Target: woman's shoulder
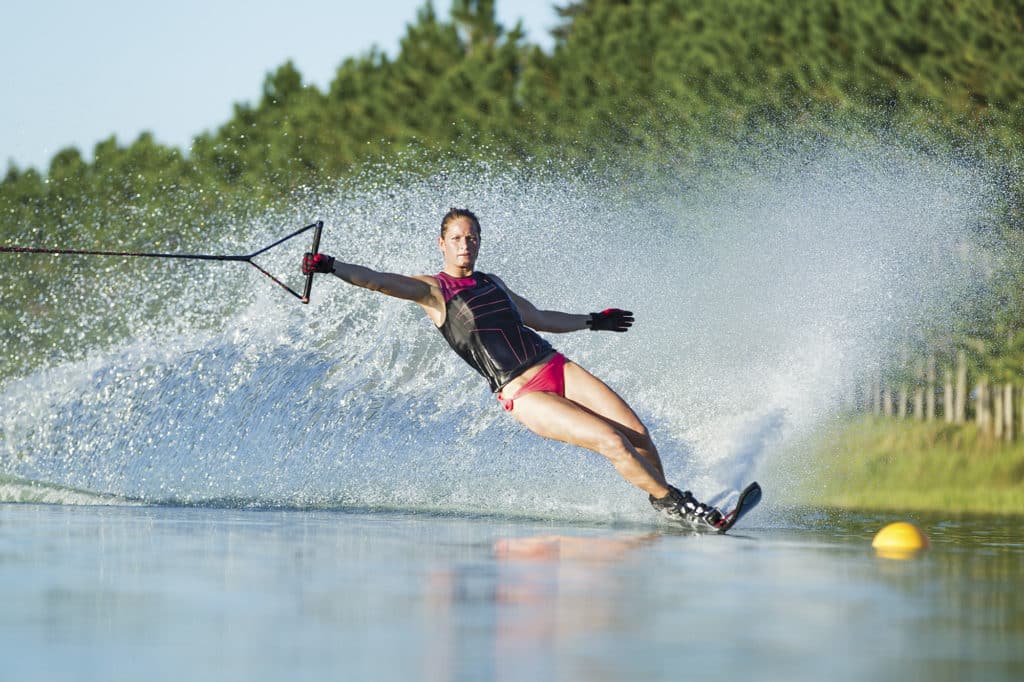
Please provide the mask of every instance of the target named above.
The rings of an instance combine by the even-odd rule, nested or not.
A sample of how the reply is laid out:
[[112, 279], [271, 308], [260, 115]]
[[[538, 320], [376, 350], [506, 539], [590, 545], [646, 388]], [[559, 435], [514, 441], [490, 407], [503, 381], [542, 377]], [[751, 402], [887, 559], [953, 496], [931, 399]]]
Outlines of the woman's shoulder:
[[491, 273], [477, 272], [476, 275], [486, 281], [491, 281], [503, 287], [506, 285], [501, 278], [497, 274]]

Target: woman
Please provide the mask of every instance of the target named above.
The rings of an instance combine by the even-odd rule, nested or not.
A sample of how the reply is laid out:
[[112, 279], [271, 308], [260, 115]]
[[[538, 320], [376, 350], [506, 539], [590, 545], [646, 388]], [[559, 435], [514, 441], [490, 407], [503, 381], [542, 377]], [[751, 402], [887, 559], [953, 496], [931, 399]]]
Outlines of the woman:
[[324, 254], [305, 254], [302, 272], [331, 273], [353, 285], [419, 304], [455, 351], [488, 380], [499, 401], [514, 418], [538, 435], [588, 448], [606, 457], [624, 479], [648, 493], [652, 506], [673, 520], [714, 527], [721, 521], [721, 513], [667, 483], [659, 455], [644, 424], [620, 396], [594, 376], [553, 349], [536, 331], [559, 333], [588, 329], [624, 332], [633, 324], [632, 312], [614, 309], [586, 315], [539, 309], [510, 290], [498, 276], [476, 272], [475, 267], [480, 247], [481, 230], [478, 219], [470, 210], [453, 208], [443, 217], [438, 245], [444, 257], [444, 269], [436, 275], [403, 276], [342, 262]]

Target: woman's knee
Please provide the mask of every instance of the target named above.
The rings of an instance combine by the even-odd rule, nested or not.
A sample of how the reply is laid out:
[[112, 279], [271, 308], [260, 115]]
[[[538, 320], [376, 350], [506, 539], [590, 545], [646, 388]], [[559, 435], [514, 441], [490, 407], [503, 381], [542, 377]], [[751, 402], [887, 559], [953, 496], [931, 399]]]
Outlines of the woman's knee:
[[592, 448], [613, 462], [625, 461], [634, 458], [634, 449], [629, 438], [620, 432], [614, 429], [609, 429], [602, 433]]
[[639, 427], [634, 432], [637, 440], [641, 441], [645, 444], [649, 445], [653, 444], [652, 442], [652, 438], [649, 431], [643, 423], [639, 423]]
[[622, 434], [634, 447], [642, 449], [650, 449], [654, 447], [653, 439], [645, 425], [637, 420], [635, 423], [626, 425], [618, 425], [618, 429]]

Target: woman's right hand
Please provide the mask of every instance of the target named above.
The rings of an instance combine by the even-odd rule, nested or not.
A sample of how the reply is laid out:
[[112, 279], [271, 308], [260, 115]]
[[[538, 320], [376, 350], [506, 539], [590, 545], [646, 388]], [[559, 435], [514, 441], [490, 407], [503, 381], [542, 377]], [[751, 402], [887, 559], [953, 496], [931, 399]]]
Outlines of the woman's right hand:
[[333, 257], [323, 253], [313, 254], [308, 252], [304, 254], [301, 268], [302, 274], [307, 275], [314, 273], [329, 273], [333, 271], [335, 260]]

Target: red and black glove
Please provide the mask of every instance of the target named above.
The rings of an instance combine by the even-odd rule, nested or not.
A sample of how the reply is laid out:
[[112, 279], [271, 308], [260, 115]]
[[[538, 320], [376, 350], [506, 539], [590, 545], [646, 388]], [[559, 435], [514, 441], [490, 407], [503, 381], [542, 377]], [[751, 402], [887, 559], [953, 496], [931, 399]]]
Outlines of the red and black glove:
[[327, 254], [319, 253], [314, 255], [308, 252], [304, 254], [301, 268], [302, 274], [307, 275], [314, 273], [329, 273], [333, 271], [335, 259]]
[[632, 326], [634, 319], [632, 312], [615, 308], [611, 308], [600, 312], [590, 313], [590, 319], [585, 323], [590, 327], [591, 331], [596, 331], [601, 330], [606, 331], [625, 332]]

